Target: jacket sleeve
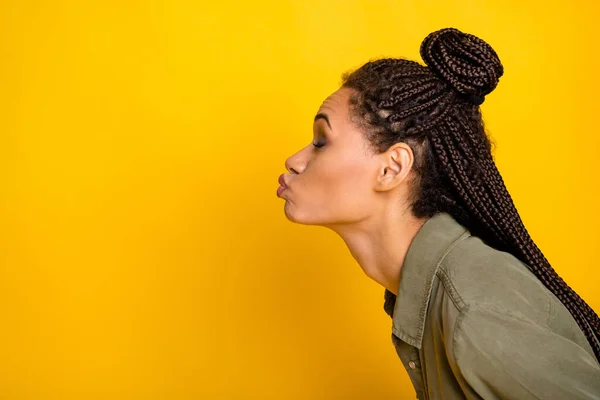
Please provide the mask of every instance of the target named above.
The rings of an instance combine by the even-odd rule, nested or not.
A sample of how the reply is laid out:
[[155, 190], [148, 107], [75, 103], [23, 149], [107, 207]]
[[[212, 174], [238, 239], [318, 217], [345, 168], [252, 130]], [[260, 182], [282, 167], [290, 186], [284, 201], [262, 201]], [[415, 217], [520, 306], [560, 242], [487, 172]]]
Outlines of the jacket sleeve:
[[455, 373], [459, 373], [459, 380], [469, 388], [463, 388], [470, 398], [497, 399], [600, 399], [600, 366], [593, 355], [574, 342], [553, 332], [547, 328], [526, 319], [499, 312], [474, 308], [470, 308], [462, 312], [454, 331], [452, 343]]

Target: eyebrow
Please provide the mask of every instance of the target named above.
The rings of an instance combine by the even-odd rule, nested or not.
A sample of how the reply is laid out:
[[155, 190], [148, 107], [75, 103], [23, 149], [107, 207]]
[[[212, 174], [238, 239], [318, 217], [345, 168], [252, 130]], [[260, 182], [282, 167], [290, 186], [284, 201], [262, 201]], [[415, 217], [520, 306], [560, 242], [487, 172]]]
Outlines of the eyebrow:
[[315, 116], [314, 121], [316, 121], [319, 119], [324, 119], [329, 127], [331, 129], [332, 129], [327, 114], [321, 113], [319, 113]]

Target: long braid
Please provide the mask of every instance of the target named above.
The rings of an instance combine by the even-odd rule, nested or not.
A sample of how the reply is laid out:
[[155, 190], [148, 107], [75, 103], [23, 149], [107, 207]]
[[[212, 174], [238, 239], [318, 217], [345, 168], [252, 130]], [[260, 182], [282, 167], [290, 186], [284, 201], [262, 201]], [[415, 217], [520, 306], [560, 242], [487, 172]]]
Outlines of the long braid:
[[[594, 336], [599, 329], [599, 320], [596, 314], [562, 279], [554, 270], [529, 235], [524, 227], [512, 202], [503, 201], [504, 204], [510, 204], [510, 208], [498, 207], [502, 199], [506, 200], [511, 198], [504, 185], [500, 187], [495, 186], [499, 197], [479, 196], [477, 188], [472, 185], [470, 180], [463, 169], [445, 160], [452, 160], [458, 157], [459, 150], [455, 146], [450, 136], [436, 135], [432, 140], [434, 151], [439, 154], [444, 154], [440, 158], [442, 168], [447, 171], [452, 182], [456, 185], [459, 196], [465, 201], [476, 203], [485, 210], [489, 210], [483, 218], [479, 217], [478, 220], [490, 230], [499, 225], [504, 227], [502, 237], [495, 236], [496, 239], [504, 239], [507, 243], [505, 250], [508, 250], [528, 265], [545, 286], [555, 294], [571, 313], [585, 334], [593, 349], [596, 356], [600, 361], [600, 346]], [[484, 185], [493, 182], [494, 178], [483, 175], [481, 181]], [[519, 222], [513, 224], [506, 215], [510, 215]], [[496, 168], [494, 174], [499, 175]]]
[[[596, 356], [600, 362], [600, 319], [594, 311], [556, 272], [528, 233], [492, 157], [490, 141], [485, 131], [479, 107], [485, 96], [495, 88], [504, 71], [496, 52], [484, 40], [449, 27], [429, 34], [421, 44], [421, 55], [428, 67], [409, 60], [389, 58], [370, 62], [354, 72], [343, 76], [344, 86], [356, 89], [351, 102], [354, 113], [367, 129], [368, 137], [376, 150], [384, 151], [395, 143], [403, 141], [411, 145], [415, 153], [414, 170], [419, 178], [412, 210], [416, 217], [428, 217], [445, 210], [493, 247], [512, 254], [528, 266], [534, 274], [566, 307], [584, 333]], [[395, 300], [394, 294], [386, 290], [384, 309], [391, 311]]]

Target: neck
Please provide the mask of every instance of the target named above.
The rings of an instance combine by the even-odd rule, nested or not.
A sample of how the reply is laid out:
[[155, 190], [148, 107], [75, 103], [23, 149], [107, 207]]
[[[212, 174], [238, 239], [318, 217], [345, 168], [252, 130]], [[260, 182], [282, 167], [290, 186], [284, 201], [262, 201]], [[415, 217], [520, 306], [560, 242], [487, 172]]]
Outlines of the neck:
[[352, 255], [366, 275], [393, 293], [397, 295], [403, 263], [411, 243], [426, 219], [417, 219], [408, 211], [397, 210], [398, 208], [384, 212], [355, 224], [331, 227], [344, 240]]

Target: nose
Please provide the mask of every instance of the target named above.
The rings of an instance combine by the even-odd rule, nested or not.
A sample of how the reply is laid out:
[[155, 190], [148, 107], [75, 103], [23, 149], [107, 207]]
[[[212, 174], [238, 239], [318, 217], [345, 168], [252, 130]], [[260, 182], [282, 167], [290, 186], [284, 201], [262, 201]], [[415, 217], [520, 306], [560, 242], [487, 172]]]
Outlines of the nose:
[[303, 155], [303, 149], [300, 150], [285, 160], [285, 165], [286, 168], [290, 173], [297, 174], [301, 173], [304, 169], [306, 165], [306, 161]]

